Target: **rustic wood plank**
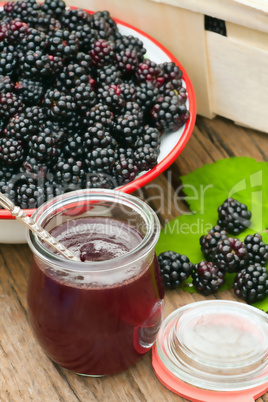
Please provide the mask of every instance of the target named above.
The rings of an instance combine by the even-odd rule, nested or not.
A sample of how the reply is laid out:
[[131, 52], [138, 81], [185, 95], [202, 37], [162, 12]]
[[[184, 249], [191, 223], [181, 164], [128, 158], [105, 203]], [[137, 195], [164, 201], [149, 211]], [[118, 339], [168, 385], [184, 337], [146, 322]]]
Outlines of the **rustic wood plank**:
[[[26, 290], [31, 258], [31, 253], [27, 245], [14, 245], [0, 244], [0, 369], [0, 402], [18, 401], [53, 402], [61, 401], [72, 402], [82, 401], [103, 402], [131, 401], [154, 402], [164, 401], [171, 402], [187, 402], [166, 389], [158, 380], [153, 371], [151, 363], [151, 352], [144, 356], [135, 366], [124, 372], [110, 377], [96, 378], [89, 378], [76, 375], [61, 368], [49, 360], [44, 354], [32, 335], [27, 318]], [[252, 156], [258, 160], [268, 160], [268, 140], [267, 135], [253, 130], [236, 126], [231, 122], [223, 118], [218, 117], [213, 120], [198, 117], [193, 134], [187, 146], [169, 169], [143, 188], [135, 192], [137, 196], [148, 202], [157, 212], [163, 226], [169, 220], [187, 211], [187, 206], [181, 197], [182, 193], [180, 176], [190, 172], [206, 163], [211, 163], [219, 159], [231, 156]], [[191, 302], [208, 299], [199, 294], [192, 294], [180, 290], [176, 291], [167, 291], [165, 297], [165, 316], [179, 307]], [[228, 300], [238, 300], [232, 291], [225, 291], [209, 297], [209, 299], [218, 298]], [[260, 398], [256, 402], [268, 402], [268, 393]]]

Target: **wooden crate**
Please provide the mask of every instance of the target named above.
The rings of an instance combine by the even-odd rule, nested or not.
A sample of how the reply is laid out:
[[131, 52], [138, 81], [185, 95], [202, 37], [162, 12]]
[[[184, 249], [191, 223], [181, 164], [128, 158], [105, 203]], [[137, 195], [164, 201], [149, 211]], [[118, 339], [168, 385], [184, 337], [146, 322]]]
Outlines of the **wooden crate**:
[[[268, 0], [136, 0], [69, 0], [68, 4], [93, 10], [109, 10], [111, 15], [137, 27], [151, 35], [171, 51], [186, 69], [193, 84], [197, 101], [197, 112], [202, 115], [211, 118], [217, 114], [229, 118], [238, 124], [254, 128], [268, 133]], [[227, 36], [222, 36], [204, 29], [204, 15], [226, 20]]]

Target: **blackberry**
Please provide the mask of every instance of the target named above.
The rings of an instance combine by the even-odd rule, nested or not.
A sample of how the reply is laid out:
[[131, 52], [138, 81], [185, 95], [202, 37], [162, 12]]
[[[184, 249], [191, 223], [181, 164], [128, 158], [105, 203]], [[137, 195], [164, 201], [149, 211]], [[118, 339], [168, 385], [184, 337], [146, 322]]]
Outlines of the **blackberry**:
[[2, 51], [0, 55], [0, 75], [7, 76], [12, 76], [14, 73], [16, 69], [17, 65], [17, 60], [13, 53], [5, 51]]
[[145, 83], [140, 83], [136, 88], [136, 96], [135, 100], [140, 106], [144, 111], [149, 111], [153, 105], [155, 101], [159, 96], [159, 89], [155, 87], [153, 83], [151, 82], [143, 82]]
[[63, 151], [65, 156], [72, 156], [73, 158], [77, 158], [81, 159], [83, 158], [86, 151], [85, 149], [84, 142], [84, 135], [78, 132], [77, 132], [72, 135], [69, 135], [66, 140], [63, 146]]
[[106, 11], [99, 11], [95, 12], [92, 16], [91, 23], [91, 28], [97, 31], [98, 33], [99, 38], [104, 39], [111, 40], [115, 40], [120, 36], [118, 32], [118, 28], [115, 22], [111, 17], [108, 11], [104, 10]]
[[15, 83], [13, 82], [9, 76], [6, 76], [0, 75], [0, 93], [13, 92], [13, 91], [15, 87]]
[[125, 100], [124, 99], [120, 93], [118, 93], [117, 89], [112, 86], [106, 86], [102, 88], [99, 88], [98, 93], [98, 97], [99, 103], [106, 105], [109, 109], [111, 111], [115, 114], [119, 114], [125, 104]]
[[61, 57], [65, 59], [68, 59], [75, 56], [78, 52], [79, 46], [79, 41], [77, 37], [74, 32], [70, 32], [66, 30], [59, 29], [52, 33], [54, 34], [48, 38], [48, 49], [49, 53], [55, 56]]
[[86, 24], [88, 27], [91, 21], [91, 17], [90, 14], [85, 11], [81, 9], [65, 9], [62, 14], [60, 19], [62, 26], [66, 28], [70, 31], [77, 31], [77, 27], [84, 27]]
[[40, 162], [44, 162], [51, 163], [57, 160], [58, 155], [58, 151], [57, 144], [53, 136], [53, 132], [51, 132], [49, 128], [41, 129], [41, 127], [37, 135], [33, 135], [29, 143], [29, 156], [34, 158]]
[[29, 155], [27, 155], [20, 169], [21, 174], [25, 173], [25, 175], [31, 177], [36, 180], [40, 181], [40, 178], [43, 182], [47, 177], [49, 170], [47, 163], [40, 162], [40, 161]]
[[45, 0], [43, 4], [42, 5], [42, 9], [46, 14], [54, 17], [59, 19], [60, 18], [63, 16], [66, 6], [65, 2], [62, 0]]
[[[90, 54], [85, 53], [81, 51], [79, 52], [78, 52], [76, 56], [75, 63], [84, 68], [86, 73], [86, 74], [90, 74], [91, 69], [90, 67], [90, 63], [91, 59], [89, 55]], [[93, 85], [92, 82], [90, 82], [92, 86], [93, 87], [94, 87], [94, 83]]]
[[183, 281], [187, 279], [192, 273], [195, 266], [192, 264], [187, 256], [171, 251], [161, 253], [158, 257], [158, 261], [160, 269], [163, 279], [165, 287], [171, 289], [175, 289], [179, 287]]
[[241, 298], [250, 304], [263, 300], [268, 296], [268, 273], [265, 267], [260, 264], [256, 263], [255, 265], [250, 265], [238, 272], [235, 278], [233, 285], [234, 291], [237, 297]]
[[200, 263], [196, 264], [192, 274], [193, 284], [197, 291], [205, 296], [216, 293], [225, 282], [224, 276], [226, 275], [212, 262], [202, 261]]
[[227, 32], [226, 33], [226, 28], [225, 21], [220, 19], [205, 15], [205, 30], [211, 31], [221, 35], [226, 36]]
[[26, 118], [24, 113], [20, 114], [18, 114], [12, 117], [9, 121], [6, 127], [5, 132], [5, 136], [10, 139], [22, 142], [23, 144], [27, 144], [28, 140], [35, 134], [36, 134], [37, 130], [36, 126], [32, 123], [32, 121], [27, 118]]
[[25, 181], [23, 180], [20, 184], [16, 186], [16, 199], [18, 204], [21, 208], [25, 209], [29, 209], [36, 208], [42, 204], [45, 200], [45, 197], [44, 190], [43, 186], [38, 185], [37, 181], [36, 181], [31, 178]]
[[96, 76], [96, 80], [98, 84], [103, 86], [113, 84], [117, 85], [121, 83], [122, 81], [122, 75], [120, 71], [115, 65], [113, 65], [107, 64], [109, 65], [104, 65], [102, 69], [98, 70], [97, 71]]
[[175, 95], [173, 96], [161, 96], [157, 98], [150, 112], [153, 124], [161, 131], [167, 132], [174, 131], [178, 130], [181, 126], [185, 124], [185, 118], [187, 121], [187, 116], [185, 116], [186, 109], [184, 105], [181, 105], [180, 98]]
[[159, 153], [159, 149], [154, 148], [146, 146], [136, 149], [134, 152], [135, 161], [140, 171], [144, 171], [149, 170], [153, 168], [157, 165], [157, 160]]
[[139, 83], [140, 82], [150, 82], [154, 84], [155, 86], [159, 87], [163, 85], [165, 80], [165, 78], [162, 70], [160, 66], [156, 63], [149, 59], [145, 59], [141, 64], [140, 62], [136, 69], [136, 77]]
[[55, 174], [55, 179], [57, 183], [65, 185], [72, 184], [73, 184], [79, 187], [76, 188], [82, 188], [85, 180], [85, 172], [84, 170], [82, 161], [74, 159], [75, 158], [71, 157], [64, 159], [60, 159], [56, 165]]
[[11, 13], [13, 19], [19, 19], [24, 22], [31, 25], [36, 23], [38, 19], [39, 14], [40, 6], [35, 0], [20, 0], [16, 2], [15, 2], [12, 10]]
[[120, 148], [118, 151], [118, 159], [116, 159], [114, 166], [113, 171], [117, 185], [118, 186], [120, 186], [128, 183], [134, 180], [139, 172], [139, 170], [137, 164], [135, 163], [135, 159], [133, 154], [133, 150], [130, 150], [127, 155], [127, 152], [124, 151], [126, 150]]
[[227, 238], [220, 241], [215, 250], [214, 261], [221, 271], [230, 273], [237, 272], [244, 268], [247, 264], [249, 258], [246, 246], [239, 239], [233, 238]]
[[91, 151], [91, 152], [88, 157], [88, 166], [91, 172], [100, 173], [110, 173], [112, 170], [113, 166], [115, 162], [115, 155], [114, 151], [110, 148], [96, 148]]
[[117, 85], [110, 85], [110, 87], [114, 89], [116, 94], [120, 95], [124, 100], [126, 102], [136, 101], [136, 90], [135, 86], [130, 84], [126, 82], [123, 82]]
[[134, 145], [135, 142], [138, 136], [140, 135], [141, 131], [140, 121], [135, 115], [125, 114], [126, 115], [119, 116], [116, 121], [114, 129], [114, 131], [119, 143], [125, 144]]
[[103, 39], [98, 39], [93, 45], [91, 50], [90, 50], [89, 54], [91, 58], [91, 64], [96, 67], [99, 68], [103, 67], [103, 66], [108, 64], [112, 64], [115, 56], [114, 49], [114, 43], [110, 41], [107, 41]]
[[45, 33], [33, 28], [30, 28], [29, 31], [26, 36], [24, 36], [21, 40], [19, 45], [17, 49], [24, 54], [28, 51], [30, 50], [36, 52], [34, 51], [39, 51], [43, 52], [46, 47], [47, 43], [47, 36]]
[[236, 235], [242, 232], [246, 228], [250, 226], [251, 213], [245, 204], [241, 203], [235, 199], [230, 197], [225, 200], [223, 204], [218, 207], [218, 219], [217, 224], [227, 231], [229, 233]]
[[90, 85], [89, 82], [89, 77], [88, 77], [86, 69], [78, 64], [71, 62], [66, 65], [63, 70], [59, 75], [58, 80], [55, 86], [61, 91], [65, 90], [68, 91], [75, 86], [82, 83]]
[[22, 162], [24, 157], [24, 150], [20, 141], [13, 139], [2, 137], [4, 138], [0, 138], [0, 161], [9, 165], [14, 165], [18, 164]]
[[182, 76], [182, 72], [180, 68], [173, 62], [165, 62], [158, 65], [162, 69], [164, 78], [164, 83], [169, 83], [176, 89], [180, 88], [182, 86], [182, 82], [181, 80]]
[[114, 148], [115, 146], [115, 141], [108, 130], [100, 123], [95, 123], [87, 129], [86, 133], [84, 135], [84, 146], [86, 150], [91, 150], [95, 148]]
[[121, 52], [115, 54], [115, 60], [119, 70], [121, 71], [123, 76], [127, 78], [135, 72], [137, 67], [139, 63], [138, 56], [136, 52], [134, 50], [126, 49], [126, 50], [119, 51]]
[[110, 109], [107, 105], [100, 103], [99, 103], [92, 107], [88, 113], [86, 113], [84, 124], [90, 127], [91, 126], [95, 123], [100, 123], [105, 127], [110, 130], [113, 126], [114, 116]]
[[244, 243], [247, 249], [249, 256], [248, 264], [251, 265], [258, 263], [264, 266], [266, 265], [268, 258], [268, 245], [263, 242], [262, 237], [259, 233], [256, 233], [252, 235], [247, 235], [244, 240]]
[[154, 149], [159, 149], [160, 145], [160, 134], [159, 130], [155, 128], [148, 125], [146, 125], [143, 129], [142, 133], [137, 139], [135, 143], [135, 148], [148, 147], [150, 147]]
[[44, 54], [40, 51], [33, 51], [31, 50], [26, 52], [26, 54], [22, 56], [20, 63], [20, 75], [26, 78], [41, 77], [45, 77], [51, 74], [52, 70], [51, 65], [51, 60], [49, 56]]
[[14, 115], [18, 112], [20, 111], [22, 106], [20, 98], [18, 98], [16, 94], [11, 92], [6, 92], [8, 93], [0, 93], [0, 118], [8, 118]]
[[[0, 179], [0, 192], [4, 194], [7, 197], [13, 202], [16, 204], [16, 194], [14, 186], [12, 181], [12, 177], [11, 175], [11, 180], [4, 179]], [[1, 205], [0, 208], [1, 209], [2, 209]]]
[[32, 106], [26, 108], [23, 113], [25, 116], [25, 118], [29, 120], [34, 126], [38, 126], [42, 124], [47, 120], [44, 109], [39, 106]]
[[8, 27], [6, 34], [6, 39], [7, 43], [15, 46], [21, 42], [27, 35], [29, 31], [29, 27], [26, 23], [19, 20], [13, 20], [9, 22]]
[[92, 88], [90, 84], [80, 83], [79, 84], [71, 89], [70, 94], [71, 95], [73, 99], [77, 109], [83, 112], [87, 110], [91, 107], [95, 105], [96, 101], [96, 95]]
[[142, 109], [141, 108], [138, 103], [131, 101], [127, 101], [121, 111], [122, 116], [123, 114], [128, 115], [128, 114], [136, 116], [136, 117], [140, 122], [141, 125], [143, 121], [143, 116], [144, 114]]
[[146, 50], [142, 41], [138, 38], [131, 35], [121, 35], [121, 36], [116, 42], [116, 52], [120, 52], [125, 50], [127, 49], [131, 51], [135, 51], [139, 62], [143, 61]]
[[[75, 30], [75, 34], [79, 41], [79, 52], [83, 52], [87, 53], [91, 50], [94, 44], [98, 39], [98, 35], [97, 31], [91, 28], [89, 24], [87, 25], [78, 25]], [[88, 53], [88, 56], [91, 59]]]
[[201, 236], [199, 240], [202, 252], [207, 261], [213, 261], [216, 248], [220, 241], [226, 239], [228, 236], [226, 231], [222, 229], [221, 228], [221, 227], [217, 225], [210, 229], [208, 233], [208, 234]]
[[90, 173], [86, 174], [86, 183], [85, 188], [99, 188], [112, 189], [116, 187], [116, 183], [114, 177], [111, 176], [107, 174], [99, 173]]
[[34, 105], [39, 104], [41, 100], [43, 97], [45, 91], [43, 82], [36, 80], [32, 80], [29, 78], [21, 78], [17, 81], [16, 86], [16, 93], [19, 94], [19, 95], [25, 105]]
[[62, 120], [68, 118], [69, 120], [73, 114], [76, 106], [71, 96], [61, 92], [57, 90], [48, 90], [45, 95], [43, 103], [46, 109], [46, 113], [48, 117], [54, 121]]

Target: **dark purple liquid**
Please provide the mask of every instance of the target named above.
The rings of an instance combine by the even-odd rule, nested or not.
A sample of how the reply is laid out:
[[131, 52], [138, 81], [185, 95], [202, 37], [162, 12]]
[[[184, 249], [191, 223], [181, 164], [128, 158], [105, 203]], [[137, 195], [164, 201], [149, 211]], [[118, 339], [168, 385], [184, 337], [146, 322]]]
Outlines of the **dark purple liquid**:
[[[163, 297], [163, 290], [156, 258], [151, 257], [151, 261], [146, 262], [133, 273], [127, 276], [126, 272], [122, 271], [121, 277], [114, 282], [108, 271], [106, 284], [100, 286], [96, 275], [90, 278], [80, 272], [70, 278], [63, 272], [57, 272], [48, 267], [41, 267], [34, 261], [29, 280], [28, 291], [28, 303], [29, 319], [36, 337], [47, 354], [51, 359], [66, 368], [81, 374], [96, 375], [114, 374], [123, 370], [134, 364], [139, 357], [149, 349], [154, 340], [158, 326], [161, 322], [161, 301]], [[81, 257], [87, 265], [87, 260], [95, 261], [106, 260], [119, 256], [131, 250], [143, 240], [141, 234], [127, 224], [107, 218], [82, 218], [66, 223], [55, 228], [51, 233]]]

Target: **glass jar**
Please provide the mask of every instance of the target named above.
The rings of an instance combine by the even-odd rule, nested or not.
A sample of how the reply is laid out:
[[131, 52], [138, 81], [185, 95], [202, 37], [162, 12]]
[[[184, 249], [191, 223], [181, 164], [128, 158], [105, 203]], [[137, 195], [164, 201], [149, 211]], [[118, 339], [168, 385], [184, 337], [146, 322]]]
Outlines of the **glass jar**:
[[33, 253], [33, 262], [29, 278], [27, 296], [29, 321], [33, 332], [44, 351], [52, 360], [65, 368], [80, 374], [95, 376], [110, 375], [127, 369], [152, 347], [163, 319], [163, 301], [164, 293], [160, 272], [154, 250], [160, 231], [159, 221], [153, 210], [145, 203], [136, 197], [118, 191], [101, 189], [96, 190], [88, 189], [64, 194], [49, 201], [38, 208], [32, 217], [40, 225], [50, 232], [75, 253], [82, 258], [83, 262], [69, 261], [58, 255], [30, 231], [27, 235], [28, 243]]

